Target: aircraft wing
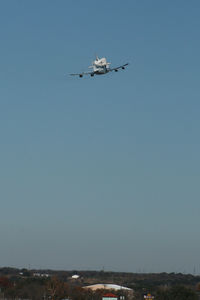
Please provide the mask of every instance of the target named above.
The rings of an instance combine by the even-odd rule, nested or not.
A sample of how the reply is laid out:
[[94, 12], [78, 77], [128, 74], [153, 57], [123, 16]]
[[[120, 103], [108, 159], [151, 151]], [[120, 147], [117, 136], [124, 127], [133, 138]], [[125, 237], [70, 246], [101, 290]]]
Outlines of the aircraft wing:
[[116, 72], [120, 69], [125, 69], [125, 67], [129, 65], [128, 64], [127, 62], [126, 64], [113, 68], [108, 69], [111, 71], [116, 71]]
[[93, 72], [84, 72], [80, 73], [73, 73], [68, 75], [72, 76], [76, 76], [83, 77], [85, 75], [92, 75], [95, 73]]

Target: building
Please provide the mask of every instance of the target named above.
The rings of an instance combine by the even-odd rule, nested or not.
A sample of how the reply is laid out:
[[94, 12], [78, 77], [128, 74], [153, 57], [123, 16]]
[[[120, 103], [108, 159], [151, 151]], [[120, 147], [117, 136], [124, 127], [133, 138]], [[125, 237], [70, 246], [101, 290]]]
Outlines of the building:
[[[87, 286], [86, 286], [83, 288], [90, 289], [93, 291], [100, 290], [98, 289], [105, 290], [115, 291], [119, 293], [120, 291], [121, 297], [120, 295], [119, 300], [123, 300], [125, 299], [124, 294], [126, 295], [128, 299], [132, 299], [134, 291], [132, 289], [122, 286], [114, 284], [95, 284]], [[109, 300], [115, 300], [119, 298], [113, 294], [115, 299], [110, 299], [109, 297]], [[103, 299], [101, 300], [108, 300], [108, 298]], [[106, 294], [103, 296], [107, 295], [109, 294]], [[118, 298], [115, 298], [116, 297]]]
[[90, 289], [94, 291], [98, 289], [113, 290], [120, 291], [118, 290], [131, 291], [129, 292], [133, 291], [132, 289], [122, 286], [114, 284], [92, 284], [94, 285], [85, 286], [84, 288]]
[[118, 298], [115, 294], [109, 293], [105, 294], [104, 294], [102, 298], [102, 300], [118, 300]]
[[80, 276], [76, 274], [74, 276], [73, 274], [71, 278], [74, 279], [78, 279]]

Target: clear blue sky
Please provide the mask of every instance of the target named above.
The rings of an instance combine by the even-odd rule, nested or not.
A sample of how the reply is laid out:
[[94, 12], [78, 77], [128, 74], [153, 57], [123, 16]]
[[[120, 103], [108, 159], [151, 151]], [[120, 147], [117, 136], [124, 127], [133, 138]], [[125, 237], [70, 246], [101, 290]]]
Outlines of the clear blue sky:
[[[200, 60], [200, 2], [196, 0], [151, 1], [135, 0], [119, 1], [69, 0], [51, 1], [1, 0], [0, 5], [0, 126], [0, 233], [1, 247], [0, 266], [6, 266], [65, 269], [101, 269], [118, 271], [175, 272], [200, 272], [199, 254], [200, 250], [199, 228], [200, 194], [200, 101], [200, 84], [199, 80]], [[86, 70], [96, 53], [109, 59], [114, 67], [127, 62], [132, 63], [125, 71], [92, 78], [88, 77], [81, 79], [63, 75]]]

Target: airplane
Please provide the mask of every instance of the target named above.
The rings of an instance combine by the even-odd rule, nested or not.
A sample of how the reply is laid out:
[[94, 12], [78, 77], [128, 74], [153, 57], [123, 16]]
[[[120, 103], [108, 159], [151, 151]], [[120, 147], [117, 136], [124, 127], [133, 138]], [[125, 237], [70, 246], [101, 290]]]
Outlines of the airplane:
[[128, 67], [128, 63], [125, 64], [118, 67], [112, 68], [110, 68], [110, 64], [112, 63], [107, 62], [106, 58], [105, 57], [101, 58], [100, 59], [97, 55], [96, 58], [92, 63], [92, 66], [87, 67], [93, 69], [91, 72], [86, 72], [70, 74], [72, 76], [78, 76], [81, 78], [85, 75], [89, 75], [92, 77], [95, 75], [101, 75], [106, 74], [113, 71], [118, 72], [119, 68], [120, 69], [124, 70], [127, 65]]

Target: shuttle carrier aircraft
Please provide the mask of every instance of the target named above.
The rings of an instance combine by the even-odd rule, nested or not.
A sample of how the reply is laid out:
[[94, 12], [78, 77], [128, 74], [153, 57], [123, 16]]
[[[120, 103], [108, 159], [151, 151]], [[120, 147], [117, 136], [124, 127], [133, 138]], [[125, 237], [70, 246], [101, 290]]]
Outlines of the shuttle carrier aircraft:
[[124, 70], [127, 65], [128, 67], [128, 63], [125, 64], [114, 68], [110, 68], [110, 64], [112, 63], [107, 62], [106, 58], [105, 57], [101, 58], [100, 59], [97, 55], [96, 58], [92, 63], [92, 66], [88, 66], [93, 70], [89, 72], [75, 73], [69, 75], [74, 76], [78, 76], [81, 78], [85, 75], [89, 75], [92, 77], [95, 75], [103, 75], [113, 71], [117, 72], [121, 69]]

